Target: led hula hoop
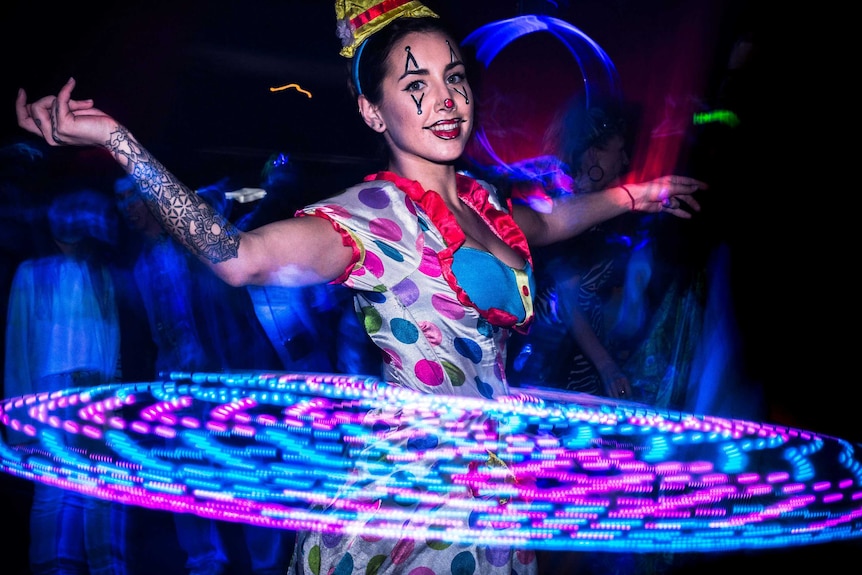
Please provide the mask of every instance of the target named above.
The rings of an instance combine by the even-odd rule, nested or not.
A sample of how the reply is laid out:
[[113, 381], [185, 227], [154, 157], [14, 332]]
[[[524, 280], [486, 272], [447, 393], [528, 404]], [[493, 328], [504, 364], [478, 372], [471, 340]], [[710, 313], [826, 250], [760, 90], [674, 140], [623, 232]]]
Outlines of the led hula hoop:
[[656, 410], [642, 404], [613, 401], [583, 394], [532, 390], [495, 401], [414, 393], [372, 378], [319, 374], [196, 374], [173, 374], [170, 380], [74, 389], [14, 398], [0, 404], [0, 418], [7, 434], [30, 441], [0, 444], [0, 468], [7, 473], [101, 498], [139, 506], [284, 529], [471, 542], [529, 548], [625, 551], [707, 551], [781, 547], [857, 538], [862, 534], [862, 462], [858, 446], [839, 438], [775, 425]]

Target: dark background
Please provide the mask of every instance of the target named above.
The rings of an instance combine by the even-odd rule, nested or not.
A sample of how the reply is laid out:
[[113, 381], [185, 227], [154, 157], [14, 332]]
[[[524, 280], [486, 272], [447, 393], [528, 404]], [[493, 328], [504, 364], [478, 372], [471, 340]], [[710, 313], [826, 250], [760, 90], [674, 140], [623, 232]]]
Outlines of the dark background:
[[[737, 38], [748, 37], [756, 44], [757, 56], [735, 103], [745, 122], [725, 144], [706, 129], [654, 141], [639, 140], [633, 155], [647, 176], [676, 171], [708, 180], [711, 190], [698, 196], [705, 209], [692, 224], [733, 246], [735, 310], [728, 310], [740, 323], [750, 377], [764, 387], [775, 414], [801, 426], [858, 438], [848, 358], [852, 357], [858, 304], [844, 263], [853, 260], [841, 231], [852, 229], [852, 213], [833, 195], [834, 161], [815, 156], [825, 143], [818, 130], [849, 114], [834, 117], [811, 96], [830, 89], [818, 80], [824, 70], [817, 30], [789, 24], [790, 13], [778, 14], [751, 0], [591, 0], [550, 2], [545, 0], [430, 0], [426, 3], [447, 19], [461, 39], [486, 23], [528, 14], [546, 14], [574, 24], [602, 47], [617, 67], [624, 97], [642, 111], [641, 134], [647, 134], [669, 114], [683, 119], [688, 106], [719, 107], [731, 49]], [[77, 79], [76, 98], [94, 97], [96, 105], [118, 118], [167, 166], [191, 187], [204, 187], [228, 177], [237, 188], [259, 186], [261, 166], [272, 153], [285, 152], [320, 178], [311, 195], [324, 196], [376, 168], [376, 140], [361, 122], [346, 89], [345, 60], [338, 55], [333, 2], [279, 0], [92, 3], [63, 3], [49, 7], [24, 0], [9, 0], [0, 9], [0, 105], [0, 137], [5, 144], [30, 137], [16, 126], [13, 105], [18, 86], [26, 89], [31, 99], [56, 92], [70, 75]], [[526, 39], [498, 58], [485, 74], [474, 74], [475, 84], [485, 79], [483, 98], [487, 103], [501, 93], [522, 105], [511, 115], [486, 116], [514, 142], [537, 137], [545, 128], [530, 121], [551, 96], [570, 89], [579, 68], [550, 49], [534, 53]], [[52, 149], [60, 178], [66, 172], [63, 159], [73, 161], [80, 150]], [[291, 89], [270, 93], [270, 88], [295, 82], [314, 96]]]
[[[770, 420], [859, 441], [855, 322], [859, 314], [852, 263], [859, 260], [849, 236], [854, 211], [846, 207], [845, 190], [835, 197], [836, 176], [846, 170], [814, 154], [827, 141], [817, 130], [852, 113], [821, 106], [819, 96], [835, 87], [820, 82], [833, 55], [823, 53], [815, 31], [788, 22], [789, 12], [778, 13], [753, 0], [592, 0], [551, 2], [536, 0], [429, 0], [425, 3], [447, 19], [461, 39], [483, 24], [528, 13], [548, 14], [574, 24], [596, 41], [615, 62], [625, 98], [643, 110], [642, 129], [654, 128], [668, 109], [668, 102], [716, 107], [728, 76], [727, 65], [733, 43], [744, 35], [756, 44], [757, 58], [737, 101], [745, 125], [730, 137], [690, 128], [671, 140], [674, 152], [663, 156], [657, 168], [706, 178], [712, 189], [698, 196], [705, 209], [691, 224], [732, 247], [733, 315], [739, 325], [747, 380], [763, 390]], [[173, 172], [194, 188], [229, 177], [236, 187], [258, 187], [261, 166], [274, 152], [285, 152], [319, 176], [321, 197], [367, 173], [374, 162], [376, 141], [361, 123], [345, 87], [344, 59], [339, 56], [332, 1], [248, 0], [241, 2], [67, 2], [52, 6], [25, 0], [8, 0], [0, 10], [0, 144], [29, 139], [15, 124], [14, 101], [18, 86], [26, 89], [31, 99], [56, 92], [70, 75], [77, 79], [76, 98], [94, 97], [97, 106], [118, 118]], [[525, 66], [539, 76], [505, 75], [501, 88], [524, 99], [523, 114], [511, 117], [513, 133], [538, 133], [545, 128], [524, 120], [544, 105], [539, 96], [565, 91], [578, 69], [551, 52], [537, 55], [520, 46], [498, 65]], [[726, 555], [709, 561], [714, 565], [771, 565], [840, 556], [845, 546]], [[17, 480], [10, 481], [8, 515], [19, 520], [26, 507]], [[77, 151], [53, 148], [53, 165], [62, 167], [75, 159]], [[270, 93], [269, 88], [297, 82], [312, 98], [292, 89]], [[644, 145], [634, 152], [645, 173], [651, 168]], [[488, 70], [485, 91], [493, 93]]]

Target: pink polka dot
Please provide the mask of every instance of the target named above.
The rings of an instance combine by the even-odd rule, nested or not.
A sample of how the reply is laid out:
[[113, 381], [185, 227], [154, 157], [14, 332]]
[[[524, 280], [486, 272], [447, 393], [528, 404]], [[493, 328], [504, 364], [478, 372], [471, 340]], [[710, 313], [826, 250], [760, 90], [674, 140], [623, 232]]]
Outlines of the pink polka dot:
[[427, 567], [418, 567], [410, 571], [408, 575], [435, 575], [435, 572], [431, 569]]
[[433, 249], [426, 247], [422, 249], [422, 260], [418, 268], [420, 272], [430, 277], [438, 277], [441, 273], [440, 263], [436, 253]]
[[393, 564], [398, 565], [407, 560], [414, 549], [415, 545], [415, 541], [408, 539], [402, 539], [394, 547], [390, 555]]
[[442, 332], [435, 324], [425, 321], [419, 322], [419, 327], [428, 341], [433, 345], [439, 345], [442, 341]]
[[416, 207], [413, 201], [407, 196], [404, 197], [405, 201], [405, 205], [409, 213], [413, 215], [416, 215]]
[[516, 556], [519, 562], [524, 565], [528, 565], [532, 563], [536, 560], [536, 555], [534, 550], [526, 549], [521, 549], [516, 551]]
[[334, 218], [350, 218], [350, 213], [342, 206], [334, 204], [326, 204], [325, 207], [326, 211]]
[[363, 534], [359, 536], [363, 540], [367, 542], [376, 542], [380, 541], [383, 537], [376, 535], [367, 535]]
[[399, 225], [394, 221], [384, 218], [378, 218], [370, 221], [369, 224], [369, 229], [374, 235], [386, 240], [397, 241], [401, 240], [403, 234]]
[[384, 270], [384, 265], [378, 256], [371, 252], [366, 252], [365, 256], [364, 267], [367, 271], [371, 273], [374, 277], [378, 278], [382, 277]]
[[460, 319], [464, 317], [465, 313], [464, 307], [457, 301], [443, 294], [434, 294], [431, 299], [432, 305], [440, 314], [449, 319]]
[[414, 371], [417, 378], [426, 385], [434, 387], [438, 386], [443, 383], [443, 369], [438, 363], [423, 359], [416, 363]]
[[398, 353], [391, 349], [382, 349], [384, 363], [388, 365], [392, 365], [395, 369], [403, 369], [403, 362], [401, 358]]

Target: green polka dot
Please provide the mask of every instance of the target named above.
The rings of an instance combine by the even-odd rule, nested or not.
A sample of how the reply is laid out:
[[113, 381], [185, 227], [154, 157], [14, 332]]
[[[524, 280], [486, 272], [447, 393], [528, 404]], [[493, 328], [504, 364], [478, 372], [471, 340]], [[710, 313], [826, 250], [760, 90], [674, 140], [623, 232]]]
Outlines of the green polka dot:
[[320, 571], [321, 561], [321, 554], [319, 545], [314, 545], [310, 550], [308, 554], [308, 567], [315, 575], [319, 575]]
[[376, 555], [370, 559], [366, 567], [366, 575], [376, 575], [380, 569], [382, 565], [387, 558], [387, 555], [383, 554], [379, 554], [381, 555]]
[[429, 548], [437, 551], [441, 551], [446, 549], [451, 546], [452, 543], [441, 540], [427, 540], [426, 544]]
[[379, 331], [382, 324], [382, 319], [378, 311], [374, 308], [369, 306], [361, 308], [363, 315], [363, 321], [364, 327], [367, 333], [372, 334], [376, 333]]
[[454, 364], [443, 360], [442, 367], [452, 382], [453, 386], [458, 387], [462, 386], [464, 383], [466, 378], [464, 372]]

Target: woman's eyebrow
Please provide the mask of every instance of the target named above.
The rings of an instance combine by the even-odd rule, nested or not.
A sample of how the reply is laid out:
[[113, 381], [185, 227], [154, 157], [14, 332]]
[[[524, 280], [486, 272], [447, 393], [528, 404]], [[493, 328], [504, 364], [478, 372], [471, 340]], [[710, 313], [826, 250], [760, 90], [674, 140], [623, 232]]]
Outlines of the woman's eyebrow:
[[[403, 74], [399, 77], [399, 81], [411, 75], [428, 75], [429, 71], [424, 68], [418, 68], [416, 69], [408, 70]], [[447, 72], [454, 68], [458, 66], [463, 66], [463, 61], [457, 60], [446, 65], [444, 69]]]
[[428, 75], [429, 73], [427, 69], [423, 68], [416, 68], [418, 69], [407, 70], [399, 77], [399, 81], [411, 75]]

